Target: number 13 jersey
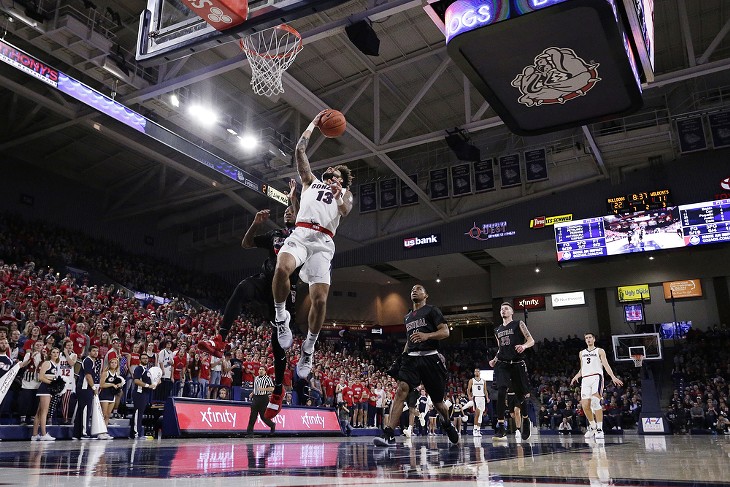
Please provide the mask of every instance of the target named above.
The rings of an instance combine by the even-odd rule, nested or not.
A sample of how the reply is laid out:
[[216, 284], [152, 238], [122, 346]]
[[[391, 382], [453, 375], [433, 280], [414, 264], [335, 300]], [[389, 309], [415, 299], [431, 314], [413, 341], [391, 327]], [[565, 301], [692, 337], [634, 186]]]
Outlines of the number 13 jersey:
[[308, 188], [304, 189], [301, 194], [300, 208], [297, 217], [297, 223], [301, 222], [318, 225], [327, 229], [334, 235], [339, 224], [341, 216], [332, 192], [330, 186], [315, 178]]

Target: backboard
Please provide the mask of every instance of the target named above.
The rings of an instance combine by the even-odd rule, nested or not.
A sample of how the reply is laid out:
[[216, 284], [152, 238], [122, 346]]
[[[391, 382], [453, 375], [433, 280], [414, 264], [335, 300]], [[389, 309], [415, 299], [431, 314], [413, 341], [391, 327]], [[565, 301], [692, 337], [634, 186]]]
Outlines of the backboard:
[[644, 351], [644, 360], [662, 360], [662, 350], [661, 339], [659, 333], [644, 333], [642, 334], [636, 334], [616, 335], [612, 336], [612, 342], [614, 354], [614, 360], [617, 362], [632, 362], [631, 353], [636, 351], [639, 347], [643, 347]]
[[249, 4], [248, 19], [241, 24], [224, 31], [218, 31], [186, 6], [187, 0], [147, 0], [147, 8], [141, 13], [137, 44], [136, 60], [144, 65], [153, 65], [176, 59], [226, 43], [237, 41], [244, 34], [251, 33], [294, 20], [345, 2], [347, 0], [252, 0]]

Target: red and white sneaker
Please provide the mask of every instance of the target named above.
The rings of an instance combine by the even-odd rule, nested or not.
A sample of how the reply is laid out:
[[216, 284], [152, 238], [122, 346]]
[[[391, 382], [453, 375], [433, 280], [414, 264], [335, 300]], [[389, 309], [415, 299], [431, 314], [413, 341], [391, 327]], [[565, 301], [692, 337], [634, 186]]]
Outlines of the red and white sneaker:
[[223, 351], [225, 347], [224, 343], [217, 342], [213, 340], [200, 340], [197, 345], [198, 349], [207, 352], [211, 355], [220, 358], [223, 356]]
[[269, 400], [264, 416], [267, 419], [273, 419], [281, 411], [284, 394], [283, 390], [281, 394], [271, 394]]

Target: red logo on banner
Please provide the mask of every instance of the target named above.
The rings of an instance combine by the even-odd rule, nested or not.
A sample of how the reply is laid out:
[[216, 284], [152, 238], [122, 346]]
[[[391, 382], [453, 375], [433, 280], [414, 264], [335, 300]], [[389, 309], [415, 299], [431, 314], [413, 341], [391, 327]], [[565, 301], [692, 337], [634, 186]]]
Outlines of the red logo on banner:
[[513, 308], [516, 310], [545, 309], [545, 295], [535, 295], [533, 296], [529, 296], [514, 298], [513, 301]]

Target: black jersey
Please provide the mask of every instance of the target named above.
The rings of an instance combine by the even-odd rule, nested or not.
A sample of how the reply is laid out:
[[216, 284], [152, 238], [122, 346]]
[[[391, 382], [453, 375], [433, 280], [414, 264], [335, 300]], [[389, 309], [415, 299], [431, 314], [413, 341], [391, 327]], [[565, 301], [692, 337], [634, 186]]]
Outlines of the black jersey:
[[276, 265], [277, 255], [285, 240], [291, 233], [290, 228], [284, 228], [282, 229], [277, 229], [254, 237], [254, 244], [256, 247], [264, 249], [268, 251], [269, 255], [262, 265], [262, 273], [269, 277], [273, 277]]
[[517, 353], [515, 346], [526, 342], [525, 338], [520, 328], [520, 320], [514, 320], [506, 324], [502, 324], [496, 328], [495, 333], [499, 347], [497, 358], [504, 361], [511, 361], [522, 360], [522, 355]]
[[409, 339], [407, 343], [407, 352], [438, 350], [438, 340], [429, 340], [418, 343], [414, 343], [410, 340], [410, 336], [417, 331], [429, 333], [436, 332], [440, 323], [447, 323], [439, 308], [429, 305], [425, 305], [414, 312], [412, 309], [405, 317], [405, 322], [406, 332]]
[[425, 413], [427, 410], [428, 397], [423, 395], [419, 397], [417, 401], [417, 408], [420, 414], [421, 413]]

